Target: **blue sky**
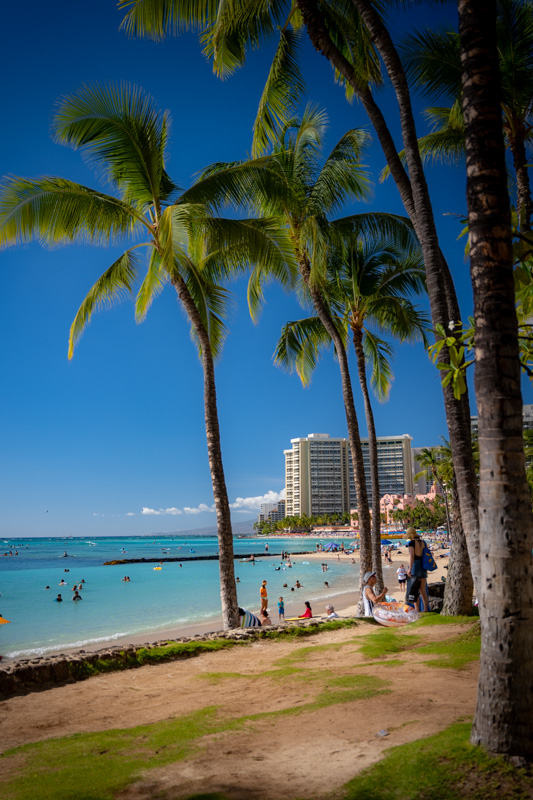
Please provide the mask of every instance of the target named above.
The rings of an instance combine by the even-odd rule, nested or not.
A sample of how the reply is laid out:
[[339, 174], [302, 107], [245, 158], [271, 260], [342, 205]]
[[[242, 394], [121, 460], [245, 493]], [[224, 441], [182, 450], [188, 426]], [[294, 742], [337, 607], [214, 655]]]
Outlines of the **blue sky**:
[[[211, 486], [205, 442], [202, 373], [185, 318], [170, 287], [155, 301], [144, 324], [136, 325], [130, 301], [94, 316], [70, 363], [67, 359], [68, 333], [74, 314], [89, 288], [114, 258], [115, 249], [74, 246], [47, 250], [32, 244], [3, 251], [0, 332], [3, 387], [0, 398], [2, 428], [1, 531], [4, 536], [135, 535], [176, 531], [215, 524]], [[128, 38], [118, 30], [121, 16], [111, 1], [95, 0], [89, 5], [57, 0], [5, 7], [2, 39], [4, 124], [0, 127], [0, 175], [58, 175], [96, 187], [97, 181], [78, 153], [53, 143], [49, 136], [50, 118], [57, 98], [87, 83], [127, 80], [142, 86], [173, 116], [168, 171], [185, 188], [200, 169], [213, 161], [243, 158], [250, 151], [252, 126], [268, 65], [268, 50], [253, 54], [244, 69], [225, 82], [215, 78], [193, 34], [159, 43]], [[302, 313], [295, 300], [272, 284], [260, 323], [255, 327], [247, 313], [243, 280], [233, 286], [237, 301], [223, 355], [217, 367], [218, 398], [227, 486], [236, 521], [254, 517], [262, 495], [276, 496], [284, 487], [284, 451], [292, 438], [314, 432], [347, 435], [337, 364], [325, 355], [308, 389], [273, 365], [272, 356], [281, 326]], [[394, 384], [387, 404], [374, 403], [378, 435], [411, 434], [414, 447], [438, 444], [446, 428], [439, 377], [421, 346], [405, 345], [397, 348]], [[446, 213], [465, 213], [463, 167], [430, 169], [429, 180], [442, 247], [450, 262], [464, 315], [471, 312], [470, 282], [457, 220]], [[360, 106], [348, 104], [325, 59], [306, 46], [303, 66], [310, 100], [327, 109], [331, 124], [325, 150], [330, 150], [348, 128], [369, 125]], [[358, 208], [404, 213], [393, 183], [377, 184], [377, 176], [384, 163], [379, 147], [373, 144], [366, 160], [376, 179], [373, 201]], [[429, 23], [431, 13], [454, 19], [454, 8], [415, 12], [416, 24]], [[382, 92], [380, 100], [395, 131], [393, 98]], [[356, 399], [362, 435], [366, 435], [362, 402]], [[533, 402], [530, 386], [524, 386], [524, 402]], [[396, 20], [396, 31], [413, 20]]]

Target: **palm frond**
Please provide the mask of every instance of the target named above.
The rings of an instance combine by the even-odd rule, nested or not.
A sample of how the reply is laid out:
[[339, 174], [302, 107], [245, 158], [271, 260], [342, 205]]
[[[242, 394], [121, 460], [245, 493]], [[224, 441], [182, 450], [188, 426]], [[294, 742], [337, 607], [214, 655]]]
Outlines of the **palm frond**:
[[298, 47], [300, 40], [300, 34], [289, 29], [281, 29], [278, 44], [266, 83], [262, 93], [255, 121], [252, 148], [252, 155], [256, 157], [265, 153], [269, 145], [275, 141], [280, 124], [285, 122], [289, 114], [305, 91], [305, 83], [298, 64]]
[[394, 355], [394, 350], [391, 344], [382, 339], [371, 331], [365, 330], [363, 338], [363, 347], [365, 355], [365, 360], [369, 363], [371, 370], [371, 386], [379, 402], [385, 402], [388, 398], [393, 379], [393, 374], [391, 366], [391, 361]]
[[427, 29], [413, 33], [405, 37], [398, 47], [408, 79], [418, 86], [423, 95], [431, 99], [443, 98], [452, 102], [461, 94], [461, 66], [459, 36], [458, 32], [448, 29], [439, 29]]
[[288, 11], [288, 0], [219, 0], [216, 14], [212, 15], [210, 22], [200, 39], [204, 45], [204, 55], [213, 61], [213, 70], [221, 78], [231, 74], [244, 63], [248, 49], [253, 50], [258, 49], [262, 43], [271, 38], [283, 21]]
[[[329, 36], [337, 48], [352, 66], [355, 80], [359, 86], [363, 87], [370, 83], [376, 86], [382, 85], [382, 80], [380, 60], [372, 41], [367, 28], [362, 22], [358, 14], [354, 12], [354, 8], [350, 0], [342, 2], [337, 1], [333, 3], [325, 2], [320, 2], [320, 8]], [[339, 71], [334, 68], [335, 81], [344, 87], [348, 101], [352, 102], [354, 98], [354, 88]]]
[[308, 206], [311, 213], [333, 213], [339, 211], [348, 199], [362, 199], [368, 197], [371, 184], [369, 174], [361, 164], [362, 153], [369, 143], [370, 139], [369, 133], [361, 129], [353, 129], [344, 134], [325, 161], [309, 195]]
[[138, 322], [143, 321], [153, 301], [162, 291], [169, 278], [168, 272], [164, 269], [160, 255], [155, 247], [153, 246], [149, 262], [149, 267], [138, 291], [135, 303], [135, 317]]
[[162, 40], [168, 34], [177, 35], [186, 30], [203, 29], [207, 23], [217, 15], [218, 0], [119, 0], [118, 9], [127, 11], [120, 27], [133, 36], [144, 36], [156, 40]]
[[52, 132], [56, 141], [82, 151], [91, 165], [101, 171], [104, 176], [122, 191], [126, 199], [148, 205], [168, 198], [177, 188], [170, 179], [164, 168], [165, 151], [168, 135], [169, 119], [168, 112], [161, 113], [150, 96], [133, 84], [83, 86], [75, 93], [61, 98], [52, 122]]
[[308, 386], [313, 372], [318, 362], [320, 350], [331, 346], [331, 339], [317, 316], [289, 322], [284, 325], [274, 353], [274, 363], [291, 372], [296, 371], [303, 385]]
[[134, 284], [138, 276], [141, 264], [140, 257], [135, 248], [131, 248], [119, 257], [98, 279], [89, 292], [78, 310], [70, 329], [68, 359], [72, 358], [75, 346], [82, 334], [94, 311], [102, 307], [110, 307], [121, 300], [128, 294], [132, 294]]
[[88, 242], [95, 244], [113, 243], [126, 234], [130, 234], [136, 229], [141, 230], [143, 222], [133, 207], [116, 198], [96, 191], [79, 184], [57, 177], [44, 177], [29, 179], [12, 176], [4, 179], [0, 186], [0, 246], [35, 240], [46, 245]]
[[402, 249], [409, 247], [418, 247], [418, 242], [412, 224], [408, 218], [403, 216], [381, 212], [368, 212], [361, 214], [350, 215], [330, 222], [332, 233], [337, 241], [362, 239], [370, 241], [377, 240], [382, 241], [386, 239], [395, 241]]
[[224, 207], [246, 212], [254, 211], [260, 209], [263, 214], [271, 215], [275, 210], [291, 201], [291, 186], [276, 157], [264, 156], [250, 161], [212, 164], [200, 173], [192, 187], [182, 193], [180, 202], [205, 204], [209, 209], [216, 212]]
[[[180, 265], [180, 273], [183, 277], [190, 295], [193, 300], [200, 315], [203, 324], [208, 334], [212, 355], [216, 360], [221, 354], [224, 341], [227, 335], [227, 329], [224, 318], [228, 315], [233, 305], [231, 293], [225, 288], [206, 279], [197, 265], [190, 261], [186, 262], [182, 257]], [[191, 337], [196, 343], [201, 356], [202, 348], [195, 329], [191, 324]]]

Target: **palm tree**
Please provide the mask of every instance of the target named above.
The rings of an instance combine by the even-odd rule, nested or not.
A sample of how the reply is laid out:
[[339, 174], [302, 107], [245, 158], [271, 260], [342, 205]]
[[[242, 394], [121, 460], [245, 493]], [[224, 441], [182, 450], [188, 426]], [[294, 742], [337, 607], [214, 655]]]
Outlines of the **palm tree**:
[[[200, 30], [205, 53], [213, 62], [214, 71], [221, 76], [228, 75], [244, 64], [248, 50], [277, 37], [276, 51], [259, 106], [254, 133], [255, 153], [264, 152], [275, 137], [277, 126], [286, 122], [303, 91], [304, 81], [298, 62], [301, 31], [304, 27], [314, 48], [328, 59], [335, 71], [335, 78], [344, 84], [348, 98], [357, 97], [367, 113], [377, 135], [392, 175], [423, 250], [433, 326], [442, 325], [446, 331], [450, 323], [462, 319], [450, 271], [440, 248], [420, 154], [408, 83], [399, 55], [384, 21], [372, 0], [352, 0], [346, 3], [332, 3], [327, 0], [279, 0], [273, 4], [259, 0], [242, 0], [238, 3], [227, 3], [223, 0], [200, 0], [192, 4], [187, 0], [119, 0], [119, 7], [128, 10], [122, 25], [130, 33], [159, 39], [168, 33], [178, 34], [186, 28]], [[470, 438], [470, 412], [467, 392], [457, 400], [449, 383], [443, 391], [449, 433], [456, 467], [461, 476], [459, 494], [475, 584], [479, 581], [479, 534], [476, 481]], [[406, 155], [407, 170], [403, 165], [384, 116], [374, 97], [373, 88], [382, 82], [380, 56], [396, 95], [399, 108], [399, 118]], [[442, 347], [438, 362], [445, 365], [449, 360], [447, 348]]]
[[[364, 197], [368, 190], [367, 176], [360, 163], [362, 149], [367, 140], [366, 133], [357, 130], [347, 131], [321, 165], [320, 153], [327, 122], [325, 113], [309, 105], [300, 119], [293, 118], [284, 126], [279, 128], [270, 153], [248, 162], [251, 169], [262, 169], [267, 176], [271, 189], [270, 194], [249, 192], [249, 201], [256, 213], [271, 214], [282, 219], [289, 238], [300, 278], [299, 293], [309, 299], [321, 324], [333, 343], [338, 358], [357, 497], [361, 534], [361, 580], [371, 565], [370, 520], [362, 451], [347, 357], [343, 339], [330, 312], [327, 299], [327, 267], [332, 238], [328, 215], [340, 209], [347, 199]], [[250, 280], [249, 301], [253, 317], [257, 315], [262, 295], [260, 286], [256, 286], [254, 272]], [[215, 168], [224, 173], [235, 168], [230, 164], [220, 164]], [[355, 217], [343, 219], [346, 226], [354, 225]], [[375, 222], [370, 216], [366, 227], [375, 230]], [[211, 176], [217, 170], [213, 167], [209, 169]], [[392, 218], [399, 225], [397, 218]]]
[[181, 193], [164, 168], [169, 130], [169, 114], [160, 112], [150, 97], [134, 86], [84, 87], [70, 97], [63, 97], [52, 123], [56, 141], [81, 150], [114, 187], [116, 194], [106, 194], [59, 177], [8, 178], [0, 188], [0, 246], [36, 239], [47, 245], [86, 241], [96, 244], [121, 242], [127, 236], [133, 243], [95, 282], [77, 312], [70, 331], [69, 356], [95, 309], [133, 293], [142, 273], [141, 247], [148, 252], [147, 269], [136, 294], [135, 313], [141, 321], [155, 296], [170, 281], [187, 316], [203, 367], [205, 422], [219, 541], [222, 614], [225, 628], [239, 625], [234, 569], [231, 520], [222, 459], [216, 393], [214, 363], [222, 348], [225, 332], [224, 320], [229, 294], [220, 281], [255, 260], [258, 274], [271, 267], [290, 284], [289, 250], [283, 251], [283, 233], [275, 220], [223, 220], [208, 214], [204, 199], [228, 193], [239, 203], [246, 183], [244, 176], [239, 190], [235, 176], [225, 183], [218, 174]]
[[[342, 245], [330, 251], [327, 293], [330, 312], [338, 330], [342, 332], [345, 343], [351, 334], [355, 352], [361, 389], [363, 395], [368, 435], [372, 505], [372, 569], [377, 574], [378, 588], [382, 587], [381, 523], [376, 430], [368, 386], [366, 364], [370, 363], [372, 386], [380, 402], [387, 398], [392, 378], [390, 361], [394, 349], [378, 334], [383, 333], [403, 341], [425, 339], [428, 321], [409, 299], [409, 294], [417, 294], [424, 290], [424, 272], [419, 249], [406, 220], [391, 218], [387, 215], [369, 214], [333, 221], [331, 225], [333, 236], [341, 239]], [[308, 384], [312, 370], [316, 365], [319, 348], [331, 346], [331, 340], [317, 316], [285, 324], [276, 352], [276, 362], [297, 371], [304, 385]], [[380, 223], [384, 233], [379, 234]]]
[[522, 397], [520, 389], [520, 365], [514, 280], [511, 223], [500, 100], [495, 1], [460, 0], [459, 19], [466, 146], [467, 198], [475, 325], [475, 385], [479, 411], [481, 583], [480, 603], [482, 624], [482, 645], [477, 703], [471, 740], [491, 752], [531, 761], [533, 757], [531, 671], [531, 653], [533, 622], [533, 520], [526, 474], [522, 430]]
[[439, 486], [445, 503], [447, 527], [448, 531], [451, 532], [451, 520], [450, 513], [446, 478], [443, 475], [444, 470], [448, 479], [449, 465], [443, 465], [443, 454], [438, 446], [431, 448], [423, 448], [418, 454], [416, 460], [423, 469], [414, 475], [414, 482], [423, 476], [432, 478], [435, 483]]
[[[531, 217], [533, 212], [526, 149], [532, 140], [533, 101], [533, 4], [530, 0], [496, 0], [498, 56], [501, 88], [500, 101], [506, 145], [511, 152], [516, 180], [519, 227], [524, 232], [531, 230]], [[448, 106], [427, 109], [426, 113], [435, 128], [430, 134], [419, 141], [423, 156], [451, 161], [464, 154], [465, 142], [465, 127], [461, 104], [461, 66], [459, 34], [452, 30], [427, 30], [411, 34], [405, 38], [401, 48], [402, 59], [408, 75], [430, 100], [447, 102]]]
[[371, 566], [370, 518], [361, 443], [347, 357], [343, 339], [330, 312], [327, 299], [327, 274], [328, 252], [331, 242], [328, 215], [340, 209], [348, 198], [364, 197], [368, 189], [367, 177], [360, 163], [362, 149], [367, 140], [366, 134], [357, 130], [347, 131], [321, 165], [320, 152], [327, 121], [326, 115], [316, 108], [308, 107], [300, 120], [295, 118], [279, 130], [269, 158], [269, 168], [287, 187], [286, 196], [280, 200], [272, 197], [267, 205], [263, 203], [260, 210], [282, 216], [289, 235], [300, 276], [300, 291], [310, 299], [318, 318], [334, 345], [339, 364], [354, 476], [361, 533], [360, 578], [362, 592], [364, 574]]

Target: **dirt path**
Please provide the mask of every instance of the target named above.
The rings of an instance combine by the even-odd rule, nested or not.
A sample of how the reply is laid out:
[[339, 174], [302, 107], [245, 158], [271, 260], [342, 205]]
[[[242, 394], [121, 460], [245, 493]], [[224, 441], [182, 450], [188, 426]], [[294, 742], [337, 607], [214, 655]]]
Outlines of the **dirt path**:
[[[404, 639], [411, 649], [382, 658], [370, 657], [359, 651], [367, 636], [378, 633], [375, 627], [362, 624], [356, 628], [327, 632], [299, 642], [258, 641], [248, 646], [203, 655], [190, 660], [99, 676], [83, 682], [2, 702], [1, 750], [28, 742], [75, 733], [128, 727], [165, 720], [215, 705], [223, 718], [236, 719], [255, 714], [265, 716], [244, 722], [240, 729], [202, 738], [199, 749], [188, 759], [153, 770], [121, 795], [124, 800], [147, 800], [156, 796], [170, 800], [204, 792], [223, 792], [232, 798], [259, 798], [270, 800], [319, 797], [334, 792], [363, 768], [376, 761], [385, 748], [427, 736], [474, 712], [477, 676], [477, 662], [457, 671], [427, 665], [438, 657], [411, 648], [416, 640]], [[420, 637], [418, 644], [443, 641], [464, 632], [462, 625], [424, 627], [412, 632]], [[297, 714], [272, 714], [296, 707], [302, 710]], [[382, 730], [388, 730], [387, 737], [375, 737]]]

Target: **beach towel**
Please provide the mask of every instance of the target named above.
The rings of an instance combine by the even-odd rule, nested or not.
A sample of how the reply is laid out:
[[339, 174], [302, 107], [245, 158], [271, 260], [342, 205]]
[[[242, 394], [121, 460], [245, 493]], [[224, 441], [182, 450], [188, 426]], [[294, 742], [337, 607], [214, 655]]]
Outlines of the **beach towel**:
[[261, 627], [261, 623], [259, 619], [252, 613], [248, 611], [245, 611], [244, 615], [241, 619], [241, 627], [245, 628], [250, 627]]

